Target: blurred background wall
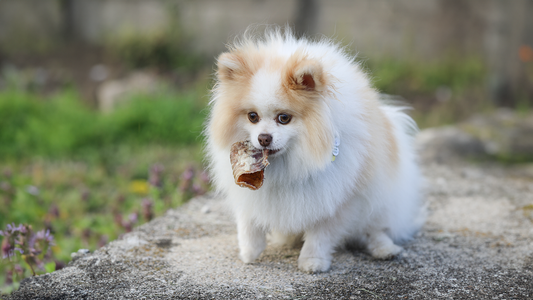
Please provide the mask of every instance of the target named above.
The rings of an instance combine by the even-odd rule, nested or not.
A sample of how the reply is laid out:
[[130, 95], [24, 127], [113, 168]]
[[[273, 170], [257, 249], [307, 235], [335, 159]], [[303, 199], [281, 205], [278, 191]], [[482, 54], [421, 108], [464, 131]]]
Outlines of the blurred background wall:
[[512, 104], [517, 94], [532, 96], [532, 75], [526, 64], [533, 60], [533, 1], [527, 0], [357, 0], [189, 0], [2, 0], [0, 4], [0, 53], [27, 52], [42, 52], [55, 47], [63, 41], [74, 41], [91, 45], [109, 45], [115, 41], [134, 36], [156, 36], [172, 31], [177, 39], [186, 40], [188, 51], [211, 59], [225, 49], [225, 44], [234, 36], [242, 32], [251, 24], [289, 24], [296, 27], [296, 31], [313, 36], [320, 34], [334, 38], [348, 45], [364, 59], [387, 57], [406, 60], [433, 61], [451, 57], [479, 57], [488, 68], [487, 85], [491, 97], [500, 104]]

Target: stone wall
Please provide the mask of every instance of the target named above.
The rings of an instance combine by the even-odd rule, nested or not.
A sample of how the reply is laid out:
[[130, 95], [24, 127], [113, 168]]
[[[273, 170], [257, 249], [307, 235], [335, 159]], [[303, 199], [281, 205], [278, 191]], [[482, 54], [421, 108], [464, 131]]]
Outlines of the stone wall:
[[61, 37], [63, 23], [60, 4], [59, 1], [11, 0], [0, 1], [0, 51], [19, 51], [22, 49], [30, 48], [34, 51], [40, 51], [53, 46], [54, 42]]
[[0, 5], [0, 51], [42, 49], [68, 36], [91, 44], [104, 44], [126, 34], [148, 35], [178, 28], [183, 36], [189, 38], [193, 50], [211, 58], [224, 49], [224, 45], [234, 36], [242, 32], [251, 24], [293, 24], [304, 5], [312, 3], [318, 10], [311, 29], [312, 33], [332, 36], [359, 52], [361, 56], [370, 58], [388, 56], [401, 59], [438, 60], [451, 55], [458, 57], [475, 56], [483, 58], [490, 69], [490, 82], [495, 94], [505, 97], [509, 90], [516, 90], [529, 84], [527, 70], [533, 62], [520, 61], [519, 48], [525, 46], [533, 53], [533, 23], [533, 2], [529, 0], [506, 1], [502, 0], [311, 0], [167, 0], [1, 0]]
[[[480, 54], [487, 57], [498, 56], [501, 48], [515, 46], [516, 57], [519, 45], [533, 41], [533, 32], [525, 30], [531, 25], [528, 16], [533, 10], [533, 4], [527, 0], [507, 2], [499, 0], [445, 0], [400, 0], [396, 1], [382, 0], [320, 0], [318, 4], [318, 15], [313, 31], [328, 36], [332, 36], [352, 45], [361, 52], [370, 55], [391, 55], [404, 58], [411, 57], [438, 58], [452, 51], [462, 54]], [[178, 26], [190, 36], [194, 37], [193, 43], [199, 51], [211, 55], [221, 51], [229, 37], [242, 32], [249, 24], [292, 24], [303, 1], [289, 0], [198, 0], [194, 1], [186, 0], [2, 0], [0, 4], [0, 36], [1, 48], [18, 39], [58, 40], [67, 30], [63, 26], [72, 26], [71, 30], [78, 39], [91, 43], [103, 43], [108, 39], [124, 33], [151, 34], [165, 30], [170, 26]], [[64, 20], [69, 13], [72, 21], [68, 23]]]

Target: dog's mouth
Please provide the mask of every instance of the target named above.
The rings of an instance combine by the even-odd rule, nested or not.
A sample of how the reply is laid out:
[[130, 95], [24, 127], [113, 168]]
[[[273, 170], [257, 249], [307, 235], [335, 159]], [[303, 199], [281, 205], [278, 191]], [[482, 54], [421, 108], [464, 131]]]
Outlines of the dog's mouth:
[[268, 154], [268, 155], [272, 155], [275, 154], [281, 150], [282, 149], [269, 149]]

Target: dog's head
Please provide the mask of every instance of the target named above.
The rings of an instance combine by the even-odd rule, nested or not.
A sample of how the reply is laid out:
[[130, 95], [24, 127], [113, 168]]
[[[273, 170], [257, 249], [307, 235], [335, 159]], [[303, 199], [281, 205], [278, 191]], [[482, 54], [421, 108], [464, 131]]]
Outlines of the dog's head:
[[208, 131], [209, 136], [219, 148], [228, 148], [235, 142], [242, 140], [250, 140], [256, 148], [269, 149], [273, 158], [284, 155], [291, 155], [291, 160], [322, 168], [330, 159], [334, 137], [331, 119], [332, 117], [327, 103], [330, 99], [330, 81], [319, 59], [311, 57], [300, 50], [288, 54], [257, 47], [241, 47], [220, 55], [218, 59], [217, 82], [213, 91], [212, 108]]

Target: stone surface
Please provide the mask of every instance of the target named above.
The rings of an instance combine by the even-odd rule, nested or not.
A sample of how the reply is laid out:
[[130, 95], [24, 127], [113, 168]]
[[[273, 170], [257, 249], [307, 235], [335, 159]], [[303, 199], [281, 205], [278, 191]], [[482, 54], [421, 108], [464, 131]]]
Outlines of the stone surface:
[[487, 154], [484, 143], [478, 138], [455, 126], [444, 126], [446, 127], [431, 128], [421, 131], [417, 137], [420, 159], [424, 163], [438, 162], [436, 163], [456, 162], [466, 158], [486, 156]]
[[222, 200], [217, 197], [202, 197], [193, 199], [180, 208], [172, 210], [91, 254], [79, 253], [74, 261], [62, 270], [24, 280], [19, 290], [6, 299], [249, 299], [262, 298], [285, 299], [533, 299], [533, 179], [516, 175], [501, 166], [473, 165], [465, 162], [440, 164], [426, 160], [422, 168], [426, 177], [426, 204], [429, 212], [426, 224], [411, 242], [404, 245], [405, 251], [394, 259], [387, 261], [374, 260], [361, 249], [340, 249], [334, 256], [331, 269], [328, 273], [312, 274], [301, 273], [297, 268], [298, 249], [275, 248], [269, 245], [256, 263], [246, 265], [239, 261], [235, 225]]
[[464, 122], [454, 126], [447, 126], [427, 129], [420, 132], [418, 136], [418, 141], [422, 162], [429, 162], [448, 163], [452, 161], [457, 162], [465, 158], [495, 158], [501, 161], [522, 163], [528, 161], [533, 161], [533, 113], [527, 114], [521, 114], [509, 109], [501, 108], [490, 114], [477, 115]]
[[139, 94], [147, 94], [155, 92], [162, 84], [160, 78], [158, 78], [152, 74], [145, 72], [136, 72], [131, 74], [127, 77], [122, 79], [106, 81], [101, 84], [96, 93], [97, 95], [98, 107], [102, 112], [107, 113], [111, 112], [121, 103], [127, 100], [129, 96]]
[[526, 114], [522, 114], [509, 109], [501, 108], [491, 114], [474, 116], [469, 120], [459, 125], [462, 130], [471, 134], [481, 141], [485, 146], [486, 152], [491, 155], [510, 160], [518, 161], [523, 160], [533, 160], [533, 113]]

